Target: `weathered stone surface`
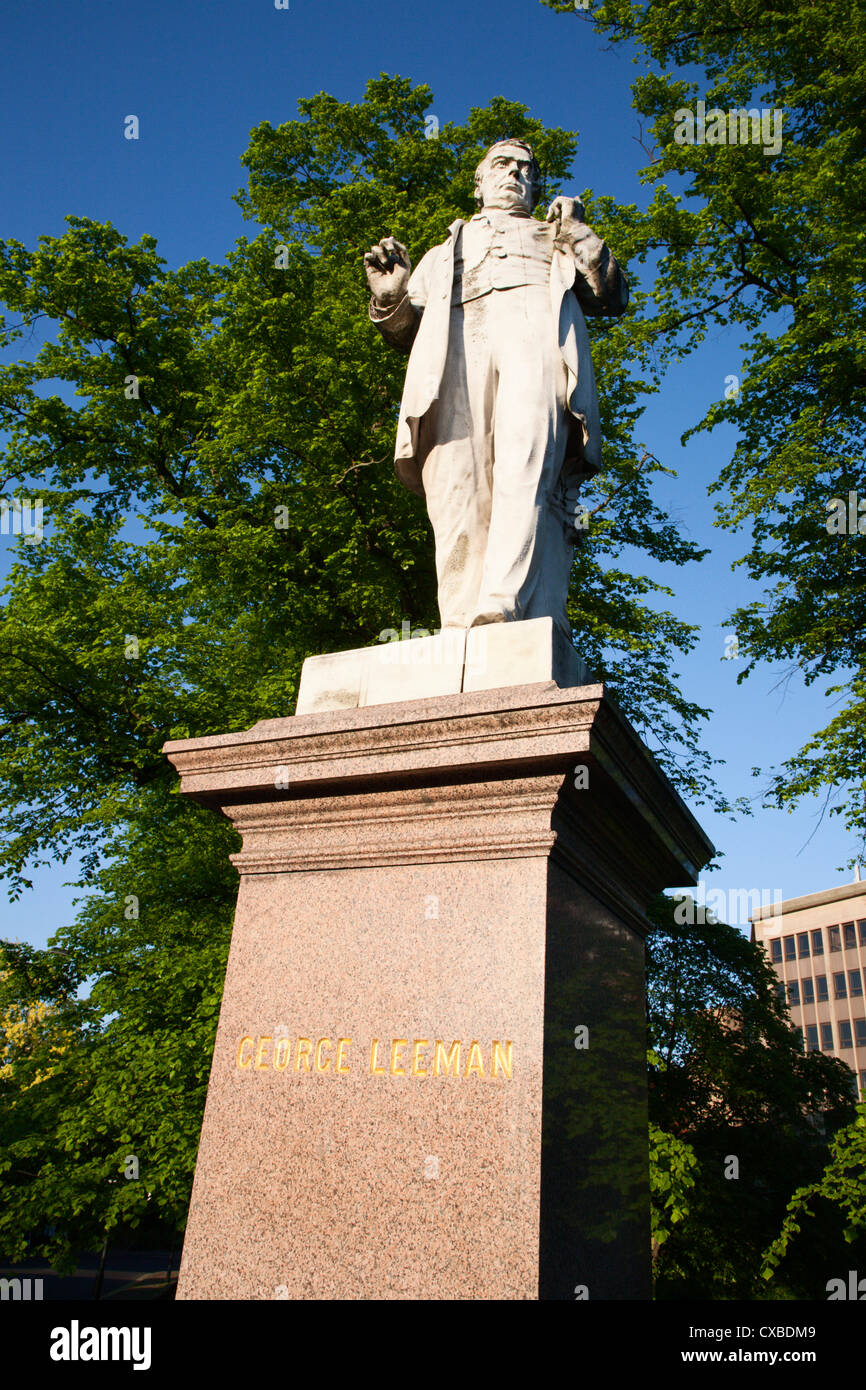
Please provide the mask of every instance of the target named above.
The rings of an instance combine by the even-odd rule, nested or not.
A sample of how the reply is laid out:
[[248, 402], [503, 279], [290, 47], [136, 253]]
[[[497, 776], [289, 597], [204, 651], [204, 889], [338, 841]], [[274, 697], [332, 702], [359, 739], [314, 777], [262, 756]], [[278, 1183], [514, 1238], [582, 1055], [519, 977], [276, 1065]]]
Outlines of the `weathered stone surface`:
[[471, 692], [551, 680], [560, 688], [571, 688], [590, 683], [590, 674], [569, 640], [549, 617], [532, 620], [489, 624], [469, 629], [467, 637], [463, 692]]
[[571, 1298], [584, 1285], [590, 1298], [648, 1298], [649, 1256], [643, 961], [644, 906], [659, 887], [694, 882], [711, 849], [701, 831], [600, 685], [564, 690], [547, 683], [261, 722], [248, 732], [167, 744], [185, 794], [230, 816], [243, 835], [240, 890], [179, 1284], [179, 1298]]
[[371, 293], [370, 318], [387, 343], [409, 355], [395, 445], [395, 470], [408, 487], [426, 499], [435, 537], [439, 609], [443, 627], [551, 617], [568, 638], [571, 631], [565, 604], [575, 544], [587, 524], [579, 495], [582, 481], [602, 466], [599, 409], [585, 315], [623, 314], [628, 304], [628, 283], [605, 242], [586, 224], [580, 200], [559, 196], [551, 203], [544, 223], [531, 216], [540, 192], [541, 174], [530, 147], [517, 139], [492, 145], [476, 171], [476, 216], [451, 223], [445, 240], [426, 253], [413, 273], [407, 249], [390, 236], [370, 248], [364, 260]]
[[461, 692], [467, 634], [464, 629], [450, 629], [434, 635], [384, 643], [375, 646], [310, 657], [303, 664], [296, 711], [298, 715], [422, 698]]
[[370, 647], [308, 658], [303, 665], [296, 711], [298, 715], [366, 706], [547, 681], [567, 689], [588, 682], [589, 674], [570, 642], [549, 617], [519, 622], [488, 624], [470, 629], [447, 629], [432, 636], [393, 641]]

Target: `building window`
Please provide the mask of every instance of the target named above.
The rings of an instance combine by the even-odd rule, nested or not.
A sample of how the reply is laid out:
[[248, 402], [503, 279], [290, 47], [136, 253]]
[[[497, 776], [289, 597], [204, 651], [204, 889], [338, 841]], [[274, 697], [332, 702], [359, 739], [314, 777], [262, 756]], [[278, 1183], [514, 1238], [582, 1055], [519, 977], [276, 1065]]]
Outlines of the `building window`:
[[856, 1045], [858, 1048], [862, 1047], [866, 1047], [866, 1018], [859, 1018], [854, 1020], [854, 1025]]
[[823, 955], [823, 938], [821, 929], [816, 929], [811, 932], [812, 940], [812, 952], [813, 956]]
[[795, 940], [794, 936], [787, 936], [783, 938], [784, 942], [784, 956], [786, 961], [795, 959]]
[[834, 996], [837, 1000], [847, 998], [847, 993], [846, 978], [844, 972], [834, 973], [833, 979], [834, 983]]
[[797, 941], [798, 955], [800, 958], [809, 957], [810, 953], [809, 946], [809, 936], [808, 932], [804, 932], [797, 935]]
[[850, 1049], [853, 1045], [851, 1024], [849, 1020], [842, 1019], [838, 1021], [839, 1033], [839, 1043], [840, 1049]]
[[823, 1051], [833, 1051], [833, 1042], [832, 1025], [829, 1023], [823, 1023], [820, 1025], [821, 1033], [821, 1046]]
[[831, 952], [836, 952], [841, 950], [841, 938], [839, 926], [832, 926], [828, 928], [829, 944], [829, 948]]
[[854, 921], [842, 924], [842, 929], [844, 936], [844, 947], [847, 949], [856, 949], [855, 926]]
[[866, 919], [858, 920], [859, 939], [861, 945], [866, 945]]
[[861, 973], [860, 970], [851, 970], [848, 972], [849, 984], [849, 992], [851, 997], [861, 997], [863, 993]]
[[818, 1039], [818, 1025], [808, 1025], [806, 1029], [808, 1051], [811, 1052], [820, 1050]]
[[779, 980], [776, 984], [776, 989], [777, 997], [784, 1003], [786, 996], [785, 983]]
[[780, 963], [782, 960], [782, 947], [780, 938], [776, 938], [770, 942], [771, 954], [771, 958], [774, 963]]
[[824, 975], [817, 975], [815, 979], [817, 990], [817, 998], [819, 1002], [825, 1002], [829, 999], [828, 990], [827, 977]]
[[799, 1007], [800, 1003], [800, 998], [799, 985], [797, 981], [791, 981], [787, 986], [789, 1006]]
[[861, 1096], [866, 1099], [866, 1070], [860, 1072], [860, 1080]]
[[804, 1004], [810, 1004], [814, 1003], [814, 985], [811, 977], [803, 977], [801, 982], [802, 984], [802, 999]]

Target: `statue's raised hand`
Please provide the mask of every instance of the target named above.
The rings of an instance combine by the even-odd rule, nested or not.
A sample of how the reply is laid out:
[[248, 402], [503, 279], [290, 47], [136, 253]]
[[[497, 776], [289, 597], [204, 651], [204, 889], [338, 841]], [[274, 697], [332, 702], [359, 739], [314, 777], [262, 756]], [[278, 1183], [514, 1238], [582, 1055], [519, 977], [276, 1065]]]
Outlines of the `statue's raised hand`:
[[365, 269], [370, 290], [378, 305], [391, 308], [402, 300], [406, 292], [411, 271], [411, 262], [406, 248], [393, 237], [389, 236], [384, 238], [364, 256]]
[[574, 230], [578, 224], [585, 226], [585, 209], [581, 200], [559, 195], [555, 198], [549, 207], [546, 217], [547, 222], [558, 221], [563, 229]]

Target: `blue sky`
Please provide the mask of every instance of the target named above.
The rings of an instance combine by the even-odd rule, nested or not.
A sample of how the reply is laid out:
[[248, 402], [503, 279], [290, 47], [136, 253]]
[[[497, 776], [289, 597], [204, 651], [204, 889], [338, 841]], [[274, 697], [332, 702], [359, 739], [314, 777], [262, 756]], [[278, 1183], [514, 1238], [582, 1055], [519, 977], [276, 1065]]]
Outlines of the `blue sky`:
[[[39, 235], [62, 235], [66, 213], [111, 222], [132, 241], [149, 232], [171, 266], [200, 257], [221, 261], [239, 234], [251, 234], [231, 196], [245, 182], [239, 161], [253, 125], [295, 119], [297, 99], [325, 90], [344, 100], [360, 100], [367, 80], [383, 71], [428, 84], [435, 94], [431, 110], [442, 124], [499, 95], [524, 103], [543, 121], [580, 132], [571, 193], [586, 188], [644, 205], [649, 197], [637, 174], [645, 159], [629, 87], [639, 71], [627, 50], [604, 47], [577, 16], [553, 14], [534, 0], [447, 0], [386, 11], [352, 0], [290, 0], [289, 10], [277, 10], [272, 0], [77, 0], [4, 0], [0, 21], [5, 91], [0, 117], [4, 155], [0, 172], [0, 235], [34, 245]], [[807, 691], [781, 668], [765, 668], [737, 687], [738, 661], [723, 661], [726, 611], [755, 595], [742, 570], [730, 572], [745, 540], [715, 529], [707, 487], [728, 457], [735, 434], [730, 426], [680, 446], [679, 437], [724, 391], [725, 377], [740, 370], [737, 335], [717, 330], [649, 403], [637, 438], [679, 475], [658, 482], [656, 496], [688, 536], [714, 552], [700, 566], [660, 573], [676, 592], [669, 605], [677, 615], [702, 626], [698, 649], [676, 663], [687, 697], [715, 710], [704, 739], [713, 756], [727, 760], [719, 778], [728, 795], [759, 798], [762, 784], [749, 776], [753, 764], [768, 768], [796, 751], [833, 714], [821, 681]], [[707, 882], [717, 889], [757, 889], [790, 897], [851, 879], [837, 869], [856, 848], [815, 802], [791, 813], [763, 811], [734, 824], [699, 809], [698, 818], [725, 856]], [[0, 935], [42, 942], [70, 916], [72, 868], [37, 871], [34, 890], [11, 908], [0, 899]], [[139, 140], [123, 139], [124, 118], [133, 113], [140, 119]], [[8, 568], [10, 538], [0, 535], [0, 575]]]

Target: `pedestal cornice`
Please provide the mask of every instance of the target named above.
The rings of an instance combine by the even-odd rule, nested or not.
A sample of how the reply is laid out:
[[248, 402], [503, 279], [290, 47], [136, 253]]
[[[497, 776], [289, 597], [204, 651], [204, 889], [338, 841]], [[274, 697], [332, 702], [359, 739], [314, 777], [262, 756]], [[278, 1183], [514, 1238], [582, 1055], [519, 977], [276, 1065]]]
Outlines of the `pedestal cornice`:
[[[600, 684], [564, 689], [546, 683], [263, 721], [248, 731], [167, 743], [164, 749], [181, 776], [181, 793], [228, 816], [243, 836], [243, 850], [232, 858], [243, 875], [486, 858], [551, 856], [641, 926], [644, 905], [662, 887], [693, 883], [713, 848], [656, 763]], [[612, 846], [629, 844], [627, 870]]]

